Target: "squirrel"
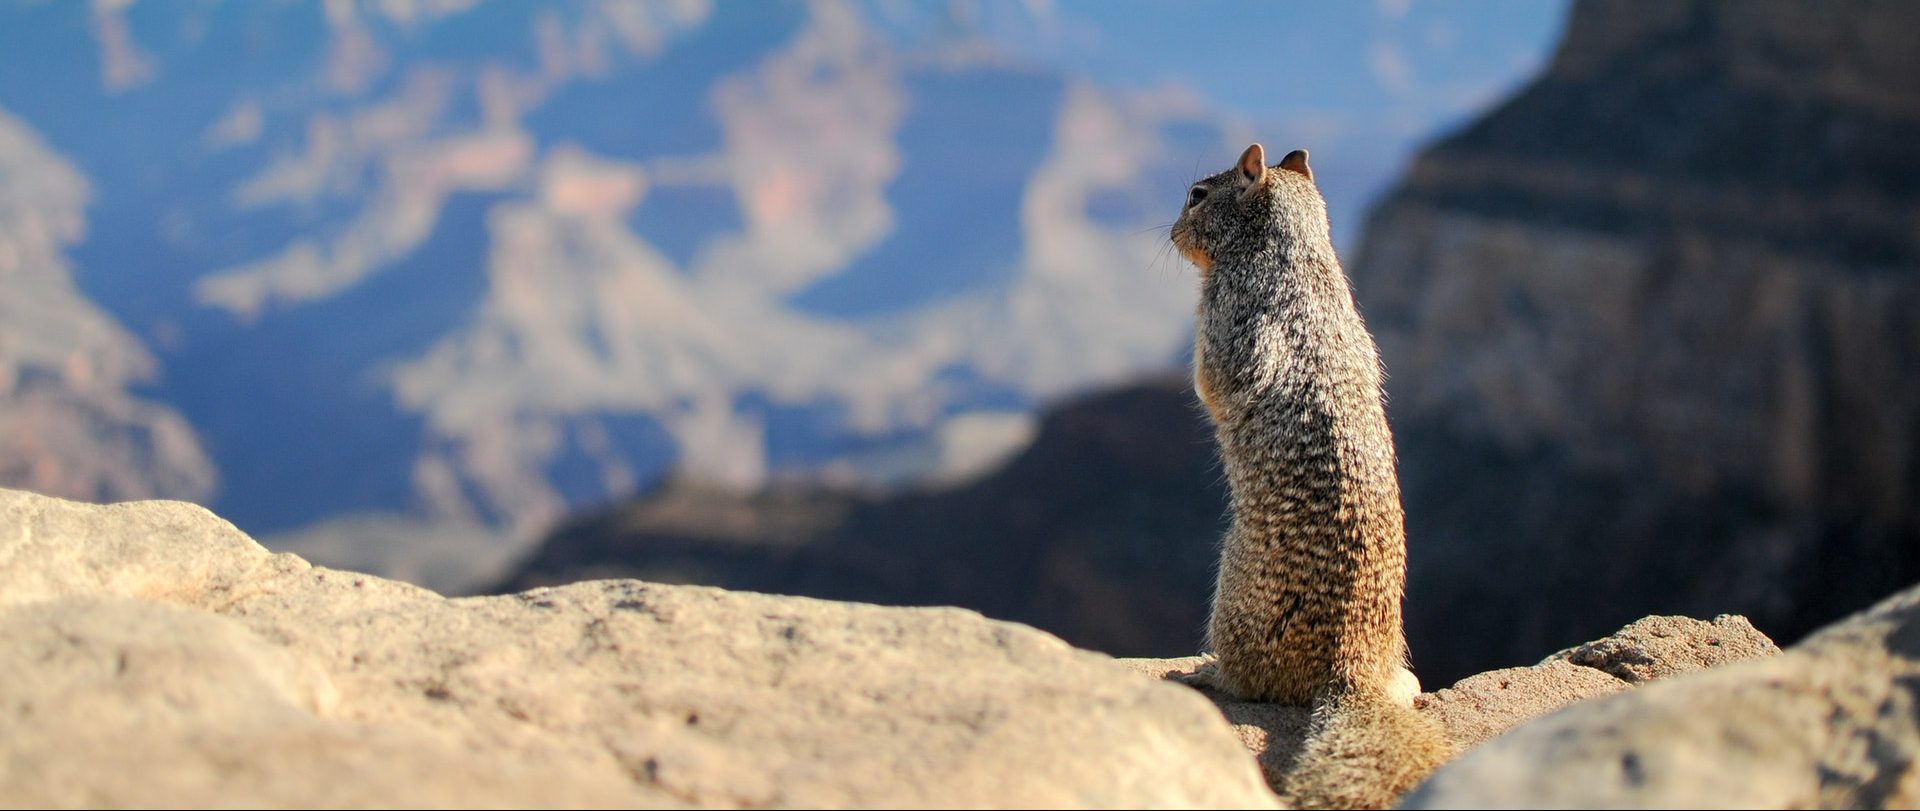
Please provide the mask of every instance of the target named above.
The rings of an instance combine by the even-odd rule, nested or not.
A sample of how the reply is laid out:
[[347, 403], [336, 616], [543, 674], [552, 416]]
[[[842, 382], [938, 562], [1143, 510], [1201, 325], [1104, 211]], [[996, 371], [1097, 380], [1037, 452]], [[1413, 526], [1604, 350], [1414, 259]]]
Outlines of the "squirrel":
[[1420, 688], [1408, 665], [1402, 617], [1406, 550], [1393, 442], [1385, 416], [1378, 351], [1359, 314], [1331, 241], [1329, 219], [1304, 149], [1293, 151], [1271, 168], [1259, 143], [1248, 147], [1235, 167], [1195, 182], [1169, 235], [1176, 249], [1199, 269], [1201, 285], [1194, 350], [1195, 390], [1211, 416], [1231, 493], [1231, 524], [1225, 536], [1206, 638], [1215, 658], [1192, 679], [1241, 699], [1311, 706], [1315, 711], [1301, 755], [1277, 786], [1294, 807], [1385, 807], [1451, 756], [1454, 748], [1437, 725], [1411, 707]]

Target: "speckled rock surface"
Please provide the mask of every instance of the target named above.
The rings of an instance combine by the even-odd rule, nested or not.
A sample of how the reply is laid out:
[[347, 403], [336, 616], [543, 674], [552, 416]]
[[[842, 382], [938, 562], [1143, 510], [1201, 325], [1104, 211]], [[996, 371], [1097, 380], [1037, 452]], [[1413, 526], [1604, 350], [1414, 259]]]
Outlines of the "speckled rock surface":
[[0, 804], [11, 806], [402, 806], [1275, 807], [1276, 800], [1218, 712], [1190, 689], [1134, 677], [1105, 656], [1076, 650], [1041, 632], [956, 609], [900, 609], [625, 581], [599, 581], [499, 597], [456, 599], [374, 577], [314, 567], [291, 555], [273, 555], [203, 508], [166, 501], [97, 507], [0, 489]]
[[1405, 800], [1411, 808], [1911, 808], [1920, 802], [1920, 587], [1821, 631], [1782, 654], [1677, 677], [1585, 703], [1521, 727], [1474, 750], [1439, 771]]
[[1611, 636], [1554, 654], [1548, 661], [1563, 660], [1572, 664], [1596, 669], [1634, 684], [1735, 661], [1770, 656], [1779, 652], [1779, 648], [1744, 617], [1720, 614], [1711, 622], [1676, 616], [1652, 616], [1636, 621]]
[[[1520, 725], [1583, 700], [1630, 690], [1638, 683], [1688, 673], [1738, 661], [1773, 656], [1779, 649], [1742, 617], [1724, 615], [1710, 622], [1687, 618], [1655, 616], [1636, 621], [1612, 635], [1557, 654], [1535, 666], [1507, 668], [1479, 674], [1416, 698], [1417, 710], [1435, 719], [1463, 752]], [[1271, 783], [1278, 784], [1299, 756], [1311, 715], [1308, 708], [1240, 701], [1214, 691], [1201, 689], [1221, 710]], [[1205, 661], [1201, 656], [1167, 659], [1124, 659], [1120, 663], [1145, 676], [1178, 681], [1193, 673]], [[1623, 679], [1612, 671], [1619, 670], [1633, 679]]]

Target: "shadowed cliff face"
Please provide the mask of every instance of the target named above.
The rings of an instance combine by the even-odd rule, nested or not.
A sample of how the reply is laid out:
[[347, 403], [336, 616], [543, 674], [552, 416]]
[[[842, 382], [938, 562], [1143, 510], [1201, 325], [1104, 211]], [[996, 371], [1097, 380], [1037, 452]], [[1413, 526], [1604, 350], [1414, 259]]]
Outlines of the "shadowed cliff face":
[[985, 479], [946, 489], [881, 498], [815, 487], [777, 487], [748, 496], [683, 481], [669, 481], [640, 499], [578, 520], [551, 535], [500, 590], [514, 590], [591, 578], [626, 577], [889, 604], [964, 606], [997, 618], [1033, 623], [1075, 644], [1123, 656], [1196, 651], [1227, 506], [1209, 428], [1185, 381], [1165, 381], [1068, 403], [1048, 414], [1033, 445]]
[[1738, 611], [1772, 634], [1792, 638], [1920, 578], [1920, 515], [1910, 506], [1920, 483], [1920, 320], [1920, 84], [1920, 56], [1908, 45], [1920, 26], [1920, 7], [1902, 4], [1665, 4], [1660, 6], [1579, 5], [1551, 69], [1516, 98], [1425, 152], [1372, 217], [1352, 272], [1360, 304], [1381, 345], [1401, 455], [1412, 563], [1408, 614], [1415, 659], [1446, 674], [1545, 654], [1553, 639], [1594, 635], [1645, 612]]

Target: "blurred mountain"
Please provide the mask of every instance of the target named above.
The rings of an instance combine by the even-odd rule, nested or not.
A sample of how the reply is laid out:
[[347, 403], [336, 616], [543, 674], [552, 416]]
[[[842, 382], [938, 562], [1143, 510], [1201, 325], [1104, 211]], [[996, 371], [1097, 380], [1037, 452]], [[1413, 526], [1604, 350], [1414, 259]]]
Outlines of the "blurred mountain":
[[[1547, 74], [1489, 113], [1429, 147], [1371, 219], [1349, 271], [1385, 357], [1391, 414], [1400, 448], [1411, 560], [1408, 620], [1415, 667], [1428, 684], [1541, 658], [1567, 639], [1594, 638], [1645, 613], [1745, 613], [1772, 636], [1791, 639], [1920, 578], [1920, 274], [1920, 53], [1907, 46], [1920, 27], [1920, 5], [1684, 2], [1657, 6], [1581, 3]], [[1224, 499], [1209, 440], [1182, 381], [1073, 402], [1050, 415], [1033, 449], [973, 486], [875, 501], [841, 493], [731, 497], [682, 485], [570, 526], [544, 543], [515, 585], [617, 573], [885, 602], [961, 604], [1051, 630], [1076, 643], [1125, 655], [1188, 652], [1197, 642]], [[723, 541], [689, 523], [729, 514]], [[780, 499], [809, 506], [800, 520]]]
[[1189, 179], [1188, 155], [1222, 153], [1246, 137], [1190, 92], [1110, 89], [912, 17], [944, 14], [831, 3], [692, 3], [16, 3], [0, 7], [0, 272], [9, 280], [0, 323], [0, 483], [83, 497], [176, 496], [208, 501], [249, 530], [322, 561], [455, 587], [478, 576], [571, 509], [628, 495], [669, 469], [745, 488], [794, 472], [862, 485], [967, 475], [1029, 441], [1035, 403], [1172, 364], [1185, 337], [1187, 278], [1160, 254], [1157, 201]]
[[1678, 2], [1655, 5], [1580, 3], [1547, 74], [1501, 107], [1425, 151], [1369, 222], [1353, 272], [1357, 295], [1383, 350], [1402, 469], [1413, 560], [1408, 616], [1415, 655], [1449, 673], [1542, 655], [1556, 640], [1593, 637], [1641, 614], [1741, 612], [1777, 639], [1795, 637], [1920, 579], [1920, 187], [1920, 6], [1896, 3]]
[[103, 500], [154, 498], [202, 499], [211, 493], [218, 477], [189, 425], [174, 409], [128, 394], [129, 385], [153, 377], [156, 361], [124, 327], [78, 292], [62, 249], [82, 236], [88, 184], [17, 119], [0, 111], [0, 447], [0, 484]]

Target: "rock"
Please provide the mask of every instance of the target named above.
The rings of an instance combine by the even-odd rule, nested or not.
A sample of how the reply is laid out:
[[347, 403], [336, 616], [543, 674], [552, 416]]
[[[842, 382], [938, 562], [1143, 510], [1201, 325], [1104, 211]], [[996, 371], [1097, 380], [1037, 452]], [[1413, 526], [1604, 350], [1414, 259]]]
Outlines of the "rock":
[[[1254, 755], [1268, 784], [1276, 787], [1298, 757], [1310, 722], [1311, 714], [1308, 708], [1268, 703], [1241, 701], [1210, 688], [1192, 688], [1212, 701], [1232, 726], [1241, 743]], [[1195, 656], [1166, 659], [1123, 659], [1117, 661], [1135, 672], [1163, 680], [1178, 681], [1191, 676], [1206, 659]]]
[[[1416, 709], [1434, 718], [1463, 752], [1519, 725], [1582, 700], [1626, 691], [1639, 683], [1779, 653], [1776, 646], [1742, 617], [1721, 615], [1711, 623], [1683, 617], [1647, 617], [1609, 636], [1557, 654], [1535, 666], [1508, 668], [1475, 675], [1416, 699]], [[1308, 708], [1240, 701], [1213, 690], [1200, 688], [1220, 709], [1260, 765], [1270, 784], [1277, 785], [1299, 756], [1311, 715]], [[1160, 679], [1180, 681], [1194, 673], [1205, 660], [1200, 656], [1169, 659], [1122, 659], [1120, 663], [1137, 673]], [[1613, 674], [1612, 667], [1630, 661], [1629, 679]]]
[[1423, 711], [1434, 714], [1453, 740], [1463, 751], [1496, 736], [1518, 724], [1549, 713], [1580, 700], [1630, 689], [1628, 684], [1601, 671], [1561, 661], [1548, 661], [1536, 666], [1510, 668], [1474, 675], [1424, 697], [1416, 703]]
[[1276, 807], [1276, 800], [1214, 709], [1184, 688], [1137, 679], [1102, 655], [1076, 650], [1046, 634], [957, 609], [901, 609], [626, 581], [601, 581], [495, 597], [455, 599], [379, 578], [310, 566], [295, 556], [271, 554], [210, 512], [176, 502], [93, 506], [0, 490], [0, 794], [10, 805], [437, 806], [1165, 806]]
[[1630, 683], [1639, 683], [1734, 661], [1770, 656], [1779, 652], [1778, 647], [1742, 616], [1719, 615], [1710, 623], [1679, 616], [1653, 616], [1634, 622], [1609, 637], [1555, 654], [1548, 661], [1562, 660], [1578, 665], [1597, 669]]
[[1654, 807], [1901, 808], [1920, 802], [1920, 587], [1916, 587], [1818, 633], [1783, 654], [1674, 678], [1581, 704], [1519, 728], [1476, 749], [1442, 769], [1406, 799], [1408, 808], [1649, 808]]
[[500, 751], [472, 751], [452, 734], [354, 712], [354, 702], [313, 662], [261, 641], [240, 624], [199, 611], [137, 601], [68, 599], [28, 603], [0, 613], [0, 739], [8, 767], [0, 770], [0, 796], [16, 807], [128, 807], [229, 805], [234, 807], [557, 806], [673, 805], [677, 799], [655, 789], [631, 787], [614, 774], [556, 764], [551, 757], [521, 760]]

